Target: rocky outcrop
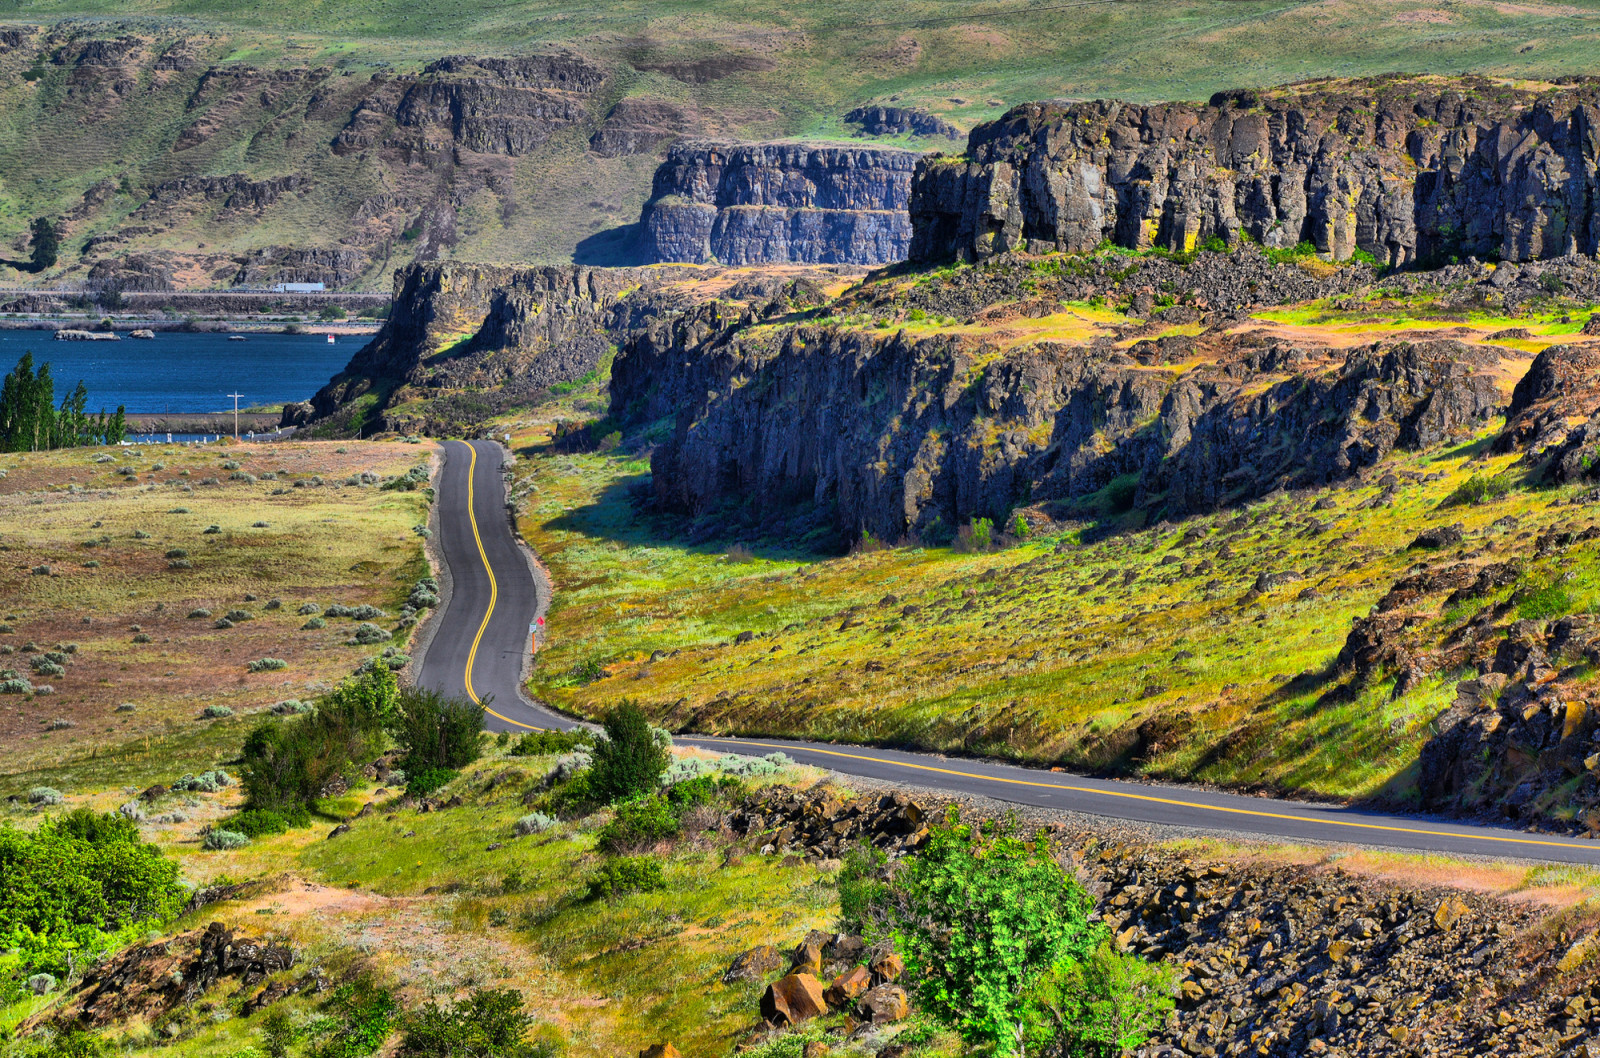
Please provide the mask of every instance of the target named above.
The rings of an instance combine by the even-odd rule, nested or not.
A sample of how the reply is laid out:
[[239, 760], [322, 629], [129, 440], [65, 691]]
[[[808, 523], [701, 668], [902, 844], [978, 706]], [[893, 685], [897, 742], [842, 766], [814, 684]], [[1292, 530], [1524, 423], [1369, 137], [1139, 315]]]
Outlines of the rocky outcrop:
[[971, 132], [965, 157], [924, 160], [914, 182], [910, 210], [916, 234], [910, 251], [913, 260], [981, 259], [1012, 249], [1084, 251], [1108, 241], [1125, 247], [1189, 250], [1215, 237], [1231, 243], [1247, 237], [1272, 248], [1308, 242], [1340, 261], [1362, 250], [1385, 264], [1406, 265], [1474, 255], [1515, 261], [1593, 253], [1600, 247], [1596, 192], [1600, 145], [1600, 84], [1579, 78], [1545, 90], [1515, 89], [1477, 77], [1452, 80], [1392, 77], [1359, 81], [1315, 82], [1278, 90], [1221, 92], [1207, 104], [1041, 103], [1022, 105]]
[[[417, 433], [446, 427], [446, 420], [386, 415], [385, 410], [407, 386], [412, 395], [433, 397], [471, 390], [471, 404], [480, 415], [593, 371], [614, 342], [614, 332], [653, 318], [649, 296], [676, 277], [672, 270], [604, 269], [569, 266], [532, 268], [448, 263], [410, 266], [397, 272], [390, 316], [376, 336], [352, 358], [345, 370], [306, 403], [286, 406], [282, 423], [299, 426], [332, 418], [331, 427], [365, 433], [389, 430]], [[433, 414], [451, 414], [447, 400]]]
[[[223, 982], [234, 983], [240, 994], [255, 992], [269, 977], [290, 970], [297, 960], [293, 948], [263, 938], [244, 935], [215, 921], [205, 928], [151, 943], [129, 947], [86, 973], [63, 1002], [23, 1024], [23, 1031], [45, 1024], [99, 1028], [138, 1017], [169, 1039], [183, 1035], [193, 1003]], [[320, 991], [323, 985], [320, 969], [313, 969], [296, 981], [278, 981], [261, 988], [252, 999], [251, 1011], [298, 991]]]
[[910, 135], [959, 139], [962, 134], [957, 127], [921, 109], [877, 105], [855, 108], [844, 115], [844, 122], [860, 125], [862, 135], [875, 136]]
[[[1325, 863], [1216, 862], [1108, 829], [1069, 828], [1042, 815], [1029, 820], [1072, 866], [1096, 902], [1092, 917], [1119, 947], [1176, 970], [1178, 1007], [1138, 1055], [1254, 1053], [1271, 1055], [1572, 1054], [1571, 1044], [1600, 1029], [1600, 986], [1585, 961], [1594, 939], [1556, 931], [1536, 906], [1426, 885], [1376, 881]], [[832, 857], [831, 828], [877, 817], [878, 795], [847, 798], [825, 783], [802, 793], [777, 789], [743, 812], [763, 822], [746, 840], [817, 859]], [[837, 959], [836, 952], [861, 939], [817, 933], [803, 938], [794, 955], [816, 953], [825, 973], [863, 962], [859, 954]], [[903, 1013], [906, 994], [916, 994], [917, 980], [897, 973], [889, 1013]], [[867, 827], [860, 838], [882, 847], [893, 845], [897, 826]], [[968, 821], [993, 813], [993, 805], [961, 807]], [[917, 811], [936, 815], [940, 807], [923, 804]], [[857, 1025], [871, 1022], [857, 1007]]]
[[620, 101], [611, 108], [601, 126], [590, 139], [589, 150], [602, 157], [615, 157], [651, 153], [663, 144], [672, 142], [691, 132], [697, 124], [697, 118], [690, 108], [676, 102], [646, 97], [632, 97]]
[[612, 409], [644, 421], [673, 416], [675, 432], [651, 457], [655, 498], [666, 509], [700, 515], [737, 499], [747, 518], [777, 525], [803, 507], [828, 512], [847, 539], [866, 531], [890, 542], [914, 534], [939, 541], [976, 516], [1001, 521], [1018, 505], [1067, 503], [1129, 476], [1128, 502], [1170, 517], [1288, 488], [1317, 486], [1351, 477], [1397, 448], [1420, 449], [1483, 426], [1502, 405], [1488, 368], [1500, 359], [1497, 351], [1449, 340], [1381, 342], [1361, 349], [1307, 348], [1246, 333], [1163, 338], [1120, 349], [1112, 339], [1086, 345], [1040, 342], [1003, 349], [953, 334], [924, 337], [821, 326], [755, 331], [756, 313], [728, 326], [710, 307], [654, 325], [622, 348], [613, 369]]
[[911, 224], [905, 211], [917, 153], [899, 149], [796, 144], [749, 144], [694, 142], [675, 145], [655, 174], [652, 195], [643, 212], [643, 252], [647, 260], [738, 265], [797, 263], [881, 264], [904, 259], [911, 239]]

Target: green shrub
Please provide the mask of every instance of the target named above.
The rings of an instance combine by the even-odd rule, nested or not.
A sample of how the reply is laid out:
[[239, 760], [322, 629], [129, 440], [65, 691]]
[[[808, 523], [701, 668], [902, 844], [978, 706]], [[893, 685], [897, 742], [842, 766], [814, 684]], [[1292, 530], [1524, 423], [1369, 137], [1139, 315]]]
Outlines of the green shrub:
[[457, 777], [458, 772], [447, 768], [432, 766], [424, 766], [415, 770], [409, 768], [405, 769], [406, 779], [405, 793], [414, 798], [427, 796], [446, 786]]
[[604, 720], [605, 739], [597, 742], [593, 750], [593, 764], [588, 775], [589, 787], [593, 794], [607, 802], [614, 802], [654, 790], [667, 767], [670, 757], [668, 747], [658, 742], [641, 708], [631, 701], [625, 701], [610, 709]]
[[883, 931], [872, 928], [878, 915], [873, 910], [876, 904], [882, 900], [885, 888], [883, 873], [888, 859], [883, 851], [868, 844], [859, 844], [846, 853], [836, 882], [840, 905], [839, 927], [842, 932], [861, 934]]
[[38, 786], [30, 789], [27, 794], [27, 800], [29, 804], [55, 805], [63, 803], [64, 797], [61, 792], [53, 788], [45, 786]]
[[376, 625], [369, 622], [362, 622], [357, 628], [349, 641], [349, 645], [370, 645], [386, 641], [392, 638], [392, 634]]
[[540, 833], [557, 825], [557, 820], [543, 813], [533, 812], [520, 817], [513, 825], [513, 830], [516, 835], [523, 836]]
[[223, 822], [225, 829], [240, 833], [251, 839], [284, 833], [291, 829], [303, 828], [310, 825], [311, 819], [309, 812], [303, 806], [295, 805], [276, 811], [257, 809], [244, 809]]
[[1054, 857], [1046, 836], [1026, 840], [1015, 817], [976, 828], [961, 823], [953, 808], [944, 824], [933, 828], [924, 850], [895, 872], [869, 910], [887, 923], [906, 962], [921, 1008], [959, 1033], [970, 1045], [988, 1044], [1000, 1055], [1015, 1053], [1032, 1019], [1029, 990], [1063, 961], [1087, 959], [1104, 942], [1104, 928], [1088, 920], [1094, 901]]
[[262, 1046], [267, 1058], [288, 1058], [289, 1050], [296, 1041], [299, 1035], [292, 1019], [282, 1004], [271, 1005], [263, 1018], [261, 1028]]
[[102, 1037], [78, 1025], [72, 1025], [53, 1034], [47, 1041], [21, 1053], [27, 1058], [100, 1058], [114, 1052]]
[[311, 806], [331, 780], [352, 763], [373, 758], [383, 745], [385, 725], [391, 720], [398, 691], [394, 674], [384, 667], [349, 679], [320, 699], [314, 712], [292, 724], [275, 718], [263, 720], [245, 739], [243, 750], [245, 788], [248, 807], [275, 810], [297, 805]]
[[1120, 952], [1105, 943], [1086, 959], [1065, 961], [1043, 976], [1031, 989], [1027, 1049], [1031, 1051], [1112, 1058], [1130, 1052], [1147, 1042], [1161, 1026], [1166, 1014], [1175, 1007], [1176, 970], [1168, 964], [1150, 964], [1130, 953]]
[[666, 888], [662, 866], [658, 860], [647, 856], [621, 857], [607, 861], [588, 881], [586, 895], [590, 899], [611, 899], [629, 892], [657, 891]]
[[704, 774], [668, 786], [664, 795], [668, 803], [680, 811], [694, 806], [712, 803], [725, 786], [735, 787], [739, 785], [735, 779], [720, 779], [716, 775]]
[[202, 716], [209, 719], [215, 719], [231, 717], [235, 715], [235, 711], [232, 708], [225, 705], [214, 704], [206, 707], [202, 712]]
[[242, 623], [253, 619], [253, 613], [240, 609], [231, 609], [224, 615], [227, 619], [236, 623]]
[[141, 843], [133, 821], [117, 815], [99, 816], [79, 810], [46, 822], [30, 834], [0, 823], [0, 927], [0, 949], [12, 950], [10, 971], [24, 976], [42, 971], [64, 977], [68, 971], [162, 923], [180, 909], [188, 893], [178, 882], [178, 865], [154, 846]]
[[247, 671], [251, 673], [257, 673], [269, 671], [280, 671], [288, 668], [288, 662], [282, 659], [269, 657], [264, 657], [247, 663]]
[[546, 730], [526, 732], [509, 747], [508, 754], [514, 756], [538, 756], [553, 755], [570, 752], [580, 746], [593, 746], [596, 738], [589, 730], [580, 728], [569, 731]]
[[188, 612], [186, 616], [190, 619], [204, 619], [212, 616], [211, 611], [204, 608], [195, 608]]
[[523, 999], [516, 990], [475, 989], [466, 1001], [446, 1008], [430, 1002], [405, 1016], [401, 1024], [402, 1036], [396, 1055], [401, 1058], [552, 1058], [556, 1051], [549, 1043], [530, 1043], [526, 1037], [534, 1021], [523, 1010]]
[[1509, 475], [1503, 473], [1491, 476], [1475, 474], [1455, 489], [1443, 502], [1440, 506], [1447, 507], [1466, 505], [1477, 505], [1501, 498], [1509, 492], [1513, 486]]
[[401, 1009], [392, 992], [378, 985], [368, 976], [364, 975], [336, 989], [325, 1008], [334, 1024], [334, 1029], [307, 1051], [309, 1058], [365, 1058], [384, 1044]]
[[452, 698], [432, 690], [409, 688], [399, 694], [389, 727], [390, 733], [403, 751], [401, 766], [409, 775], [424, 769], [459, 769], [477, 760], [481, 752], [480, 735], [483, 729], [484, 713], [480, 705], [465, 699]]
[[318, 630], [326, 627], [326, 622], [321, 616], [309, 618], [301, 627], [302, 630]]
[[636, 851], [677, 835], [679, 828], [679, 816], [662, 796], [645, 796], [619, 804], [613, 819], [599, 829], [595, 846], [603, 851], [613, 853]]

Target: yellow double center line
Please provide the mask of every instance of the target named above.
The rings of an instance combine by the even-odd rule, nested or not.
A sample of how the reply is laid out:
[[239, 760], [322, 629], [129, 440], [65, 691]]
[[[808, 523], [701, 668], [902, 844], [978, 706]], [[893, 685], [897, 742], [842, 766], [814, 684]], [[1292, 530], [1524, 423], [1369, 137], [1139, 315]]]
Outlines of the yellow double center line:
[[[1234, 815], [1384, 832], [1554, 848], [1575, 849], [1594, 853], [1600, 850], [1596, 844], [1554, 841], [1487, 834], [1465, 834], [1411, 827], [1211, 805], [1125, 791], [1111, 790], [988, 775], [840, 751], [776, 745], [729, 739], [695, 738], [699, 742], [721, 743], [740, 748], [759, 748], [809, 753], [1002, 784], [1098, 795]], [[467, 444], [472, 456], [469, 465], [467, 495], [469, 519], [479, 554], [490, 583], [489, 604], [470, 649], [466, 665], [465, 685], [468, 696], [476, 703], [481, 704], [472, 682], [472, 673], [478, 649], [497, 602], [497, 584], [483, 545], [476, 518], [474, 482], [477, 454], [474, 446]], [[509, 724], [529, 730], [544, 729], [518, 721], [486, 707], [486, 712]]]
[[[471, 454], [469, 463], [467, 489], [467, 502], [469, 521], [480, 558], [489, 581], [490, 593], [488, 605], [471, 646], [466, 663], [464, 681], [466, 693], [475, 704], [483, 704], [473, 685], [473, 671], [478, 650], [496, 606], [498, 595], [497, 582], [483, 544], [475, 512], [475, 473], [477, 454], [475, 447], [467, 442], [463, 442]], [[486, 706], [484, 711], [508, 723], [531, 730], [541, 730], [510, 718]]]

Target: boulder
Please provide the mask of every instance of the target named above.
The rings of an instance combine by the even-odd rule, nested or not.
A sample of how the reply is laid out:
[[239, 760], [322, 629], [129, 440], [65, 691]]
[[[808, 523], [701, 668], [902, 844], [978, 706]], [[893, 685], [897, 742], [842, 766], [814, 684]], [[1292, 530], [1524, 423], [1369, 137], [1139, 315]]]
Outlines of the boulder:
[[681, 1058], [680, 1052], [669, 1042], [659, 1042], [643, 1049], [639, 1053], [639, 1058]]
[[830, 1007], [837, 1009], [848, 1009], [855, 1000], [869, 990], [872, 985], [872, 974], [864, 967], [858, 966], [837, 976], [826, 990], [825, 998]]
[[1424, 530], [1408, 545], [1408, 549], [1437, 549], [1458, 544], [1463, 540], [1464, 534], [1462, 525], [1458, 523], [1449, 526], [1435, 527]]
[[905, 990], [897, 985], [884, 984], [871, 989], [862, 995], [856, 1006], [856, 1016], [859, 1021], [872, 1025], [884, 1025], [903, 1019], [909, 1012], [909, 1003]]
[[781, 969], [783, 965], [783, 958], [779, 950], [770, 945], [761, 945], [750, 949], [736, 956], [721, 978], [725, 984], [743, 980], [760, 981]]
[[769, 986], [762, 998], [760, 1008], [762, 1017], [775, 1025], [794, 1025], [827, 1013], [827, 1007], [823, 986], [815, 976], [804, 973], [791, 973]]
[[875, 980], [881, 983], [896, 982], [904, 972], [904, 961], [902, 957], [890, 950], [877, 955], [869, 962], [869, 968]]

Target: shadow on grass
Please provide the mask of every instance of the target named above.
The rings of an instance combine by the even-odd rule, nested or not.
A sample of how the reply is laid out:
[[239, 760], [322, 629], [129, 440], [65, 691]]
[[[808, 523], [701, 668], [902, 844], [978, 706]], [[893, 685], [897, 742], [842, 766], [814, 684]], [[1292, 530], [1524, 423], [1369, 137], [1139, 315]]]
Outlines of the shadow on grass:
[[797, 505], [792, 516], [775, 523], [771, 518], [757, 524], [750, 514], [750, 504], [729, 504], [696, 518], [655, 508], [649, 473], [638, 473], [617, 477], [601, 491], [593, 502], [567, 511], [546, 523], [550, 529], [613, 542], [632, 548], [674, 548], [685, 554], [722, 555], [731, 563], [754, 560], [807, 562], [839, 557], [846, 551], [826, 514], [811, 505]]

